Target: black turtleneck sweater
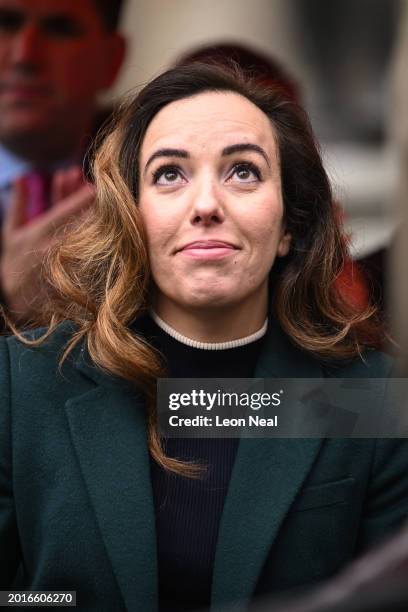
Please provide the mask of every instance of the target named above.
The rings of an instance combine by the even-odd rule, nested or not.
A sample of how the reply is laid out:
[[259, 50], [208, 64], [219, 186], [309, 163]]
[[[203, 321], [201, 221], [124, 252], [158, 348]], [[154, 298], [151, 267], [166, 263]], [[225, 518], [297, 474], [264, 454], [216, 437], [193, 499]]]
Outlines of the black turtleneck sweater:
[[[167, 456], [189, 461], [194, 460], [207, 467], [206, 473], [197, 479], [168, 474], [152, 460], [151, 472], [156, 519], [160, 612], [184, 612], [207, 608], [210, 604], [212, 575], [219, 524], [238, 445], [238, 439], [166, 439], [164, 446]], [[165, 357], [169, 377], [180, 378], [252, 378], [263, 342], [263, 338], [243, 346], [222, 350], [206, 350], [190, 347], [174, 339], [155, 324], [149, 317], [142, 324], [142, 333]]]

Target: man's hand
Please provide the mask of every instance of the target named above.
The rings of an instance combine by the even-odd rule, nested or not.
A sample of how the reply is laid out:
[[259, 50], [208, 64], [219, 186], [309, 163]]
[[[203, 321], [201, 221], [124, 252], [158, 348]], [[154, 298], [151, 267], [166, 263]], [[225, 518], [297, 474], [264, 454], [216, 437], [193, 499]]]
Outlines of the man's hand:
[[2, 231], [0, 269], [0, 281], [8, 313], [17, 322], [27, 321], [38, 312], [41, 305], [41, 267], [45, 257], [50, 248], [58, 239], [58, 233], [67, 223], [74, 220], [94, 202], [95, 192], [94, 186], [84, 183], [80, 168], [73, 168], [67, 171], [60, 171], [54, 174], [51, 197], [52, 203], [50, 209], [40, 216], [25, 224], [28, 201], [28, 189], [23, 177], [15, 183], [10, 207], [4, 220]]

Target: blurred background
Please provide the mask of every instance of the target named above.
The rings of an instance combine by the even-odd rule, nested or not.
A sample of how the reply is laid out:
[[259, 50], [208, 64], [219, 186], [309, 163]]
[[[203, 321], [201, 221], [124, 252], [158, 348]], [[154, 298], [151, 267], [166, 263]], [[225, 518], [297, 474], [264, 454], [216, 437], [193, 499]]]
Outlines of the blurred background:
[[141, 85], [170, 65], [182, 54], [205, 44], [224, 42], [238, 42], [280, 61], [299, 84], [301, 94], [322, 147], [327, 169], [332, 178], [337, 198], [346, 210], [346, 224], [352, 238], [351, 248], [354, 256], [364, 257], [388, 245], [393, 238], [398, 216], [398, 120], [395, 103], [398, 87], [396, 69], [402, 46], [404, 17], [407, 13], [407, 0], [250, 0], [128, 0], [122, 19], [122, 29], [127, 36], [130, 46], [125, 67], [109, 101]]

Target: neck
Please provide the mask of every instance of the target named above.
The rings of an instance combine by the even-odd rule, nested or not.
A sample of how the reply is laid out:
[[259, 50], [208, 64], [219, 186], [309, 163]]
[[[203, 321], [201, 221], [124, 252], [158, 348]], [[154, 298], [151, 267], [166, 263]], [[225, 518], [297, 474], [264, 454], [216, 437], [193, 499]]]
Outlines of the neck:
[[262, 308], [260, 299], [257, 306], [251, 303], [245, 306], [242, 302], [235, 306], [228, 305], [224, 308], [185, 309], [178, 304], [163, 303], [159, 299], [153, 309], [160, 319], [180, 334], [194, 341], [208, 343], [223, 343], [247, 337], [259, 331], [264, 324], [267, 317], [267, 310], [266, 303]]
[[80, 157], [81, 149], [78, 143], [68, 143], [46, 142], [28, 137], [21, 140], [13, 140], [13, 143], [6, 140], [2, 142], [3, 146], [12, 154], [18, 158], [39, 166], [44, 166], [51, 165], [65, 159], [75, 159]]
[[19, 158], [36, 165], [51, 165], [57, 163], [62, 160], [81, 158], [90, 138], [92, 127], [92, 121], [90, 117], [89, 120], [83, 118], [74, 124], [67, 121], [63, 125], [55, 126], [54, 129], [49, 128], [45, 134], [42, 130], [23, 131], [20, 133], [2, 134], [1, 144], [12, 154]]

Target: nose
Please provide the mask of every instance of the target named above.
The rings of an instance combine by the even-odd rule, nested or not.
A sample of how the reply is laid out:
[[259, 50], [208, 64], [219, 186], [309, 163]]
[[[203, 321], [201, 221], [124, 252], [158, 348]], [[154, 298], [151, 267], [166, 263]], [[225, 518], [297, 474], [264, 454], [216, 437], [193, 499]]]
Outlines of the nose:
[[219, 224], [223, 222], [225, 218], [224, 201], [222, 191], [216, 180], [206, 176], [201, 179], [194, 193], [190, 220], [193, 225], [206, 225]]
[[35, 23], [25, 22], [15, 34], [11, 42], [10, 54], [13, 65], [30, 69], [37, 67], [42, 61], [44, 54], [43, 41], [42, 34], [38, 27]]

